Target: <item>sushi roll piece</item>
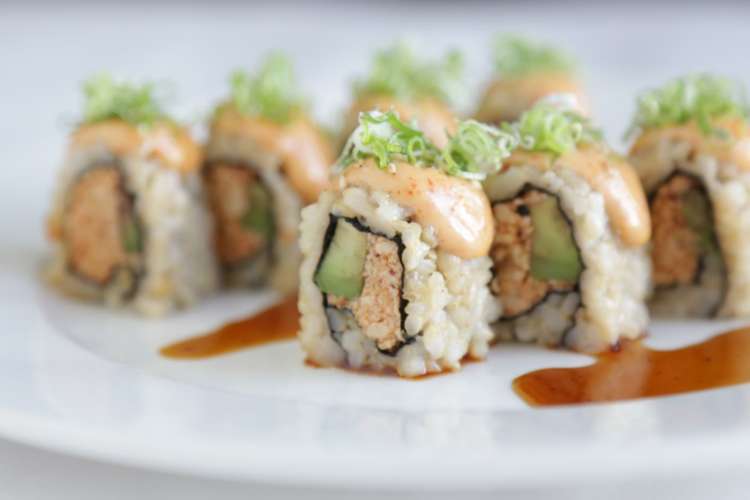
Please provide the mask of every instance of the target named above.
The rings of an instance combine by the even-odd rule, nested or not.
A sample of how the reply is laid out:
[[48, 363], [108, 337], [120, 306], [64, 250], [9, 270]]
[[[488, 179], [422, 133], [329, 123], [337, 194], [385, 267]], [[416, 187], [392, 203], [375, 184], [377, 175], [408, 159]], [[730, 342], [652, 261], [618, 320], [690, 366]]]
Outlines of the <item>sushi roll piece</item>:
[[216, 109], [211, 122], [203, 176], [215, 222], [215, 245], [225, 284], [242, 287], [270, 286], [284, 294], [296, 289], [300, 254], [297, 241], [301, 207], [314, 201], [329, 182], [329, 169], [335, 158], [330, 141], [308, 115], [304, 100], [299, 94], [290, 61], [280, 53], [272, 53], [253, 76], [239, 70], [231, 76], [231, 96]]
[[164, 113], [152, 84], [134, 85], [116, 81], [104, 74], [84, 83], [85, 106], [83, 119], [72, 134], [66, 160], [61, 172], [48, 223], [48, 234], [54, 245], [54, 256], [47, 273], [52, 283], [71, 294], [117, 306], [131, 305], [145, 315], [159, 315], [178, 307], [190, 305], [216, 288], [218, 275], [211, 244], [211, 219], [206, 209], [200, 174], [203, 153], [187, 131]]
[[496, 76], [487, 86], [482, 96], [475, 117], [482, 122], [496, 124], [507, 121], [514, 121], [541, 99], [549, 95], [568, 94], [571, 107], [582, 114], [588, 113], [588, 99], [576, 74], [576, 64], [570, 56], [556, 48], [513, 36], [507, 36], [496, 39], [494, 47], [494, 62]]
[[650, 236], [650, 222], [646, 199], [636, 173], [628, 163], [609, 149], [585, 118], [572, 111], [540, 103], [524, 114], [519, 121], [504, 128], [517, 134], [520, 143], [498, 173], [488, 177], [484, 184], [492, 206], [495, 233], [490, 255], [493, 262], [493, 278], [489, 287], [502, 308], [502, 314], [493, 327], [498, 340], [535, 341], [542, 344], [593, 353], [617, 347], [619, 340], [637, 338], [645, 333], [649, 315], [645, 302], [649, 289], [649, 263], [645, 248]]
[[397, 372], [401, 376], [410, 377], [459, 368], [463, 357], [484, 358], [492, 335], [487, 322], [496, 314], [488, 289], [491, 262], [487, 256], [493, 233], [491, 209], [477, 179], [498, 167], [510, 148], [489, 128], [474, 122], [462, 123], [443, 151], [431, 143], [422, 132], [403, 123], [395, 112], [363, 114], [338, 163], [339, 175], [335, 189], [324, 192], [318, 202], [302, 210], [301, 244], [304, 257], [300, 271], [299, 309], [302, 317], [299, 337], [310, 362], [326, 366], [345, 366]]
[[357, 127], [360, 113], [375, 110], [383, 112], [394, 110], [404, 122], [415, 123], [430, 141], [441, 148], [447, 143], [449, 133], [454, 133], [456, 125], [456, 117], [451, 108], [452, 103], [462, 91], [463, 60], [457, 51], [448, 52], [440, 61], [422, 61], [409, 46], [403, 43], [398, 43], [380, 51], [375, 55], [370, 73], [367, 78], [355, 81], [353, 101], [345, 115], [340, 144], [345, 144], [353, 130]]
[[670, 82], [662, 87], [644, 93], [639, 99], [631, 131], [630, 161], [637, 170], [648, 195], [653, 226], [653, 237], [650, 245], [654, 290], [650, 305], [654, 314], [662, 316], [697, 316], [750, 317], [750, 240], [750, 184], [750, 131], [744, 91], [737, 82], [709, 75], [690, 75]]

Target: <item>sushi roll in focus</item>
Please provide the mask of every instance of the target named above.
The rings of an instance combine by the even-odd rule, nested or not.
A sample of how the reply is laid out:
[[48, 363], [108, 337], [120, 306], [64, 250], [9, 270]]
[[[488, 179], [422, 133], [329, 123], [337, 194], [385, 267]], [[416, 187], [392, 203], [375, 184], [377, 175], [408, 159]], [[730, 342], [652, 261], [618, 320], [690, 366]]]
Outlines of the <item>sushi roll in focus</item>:
[[304, 257], [300, 272], [299, 309], [301, 313], [300, 340], [309, 360], [321, 365], [390, 370], [409, 377], [459, 368], [463, 357], [484, 358], [492, 335], [487, 322], [497, 314], [487, 288], [491, 263], [487, 255], [493, 235], [491, 208], [477, 180], [498, 167], [510, 150], [504, 134], [476, 122], [460, 123], [449, 144], [442, 150], [433, 145], [421, 131], [404, 124], [395, 113], [363, 113], [338, 163], [339, 175], [337, 189], [324, 192], [318, 202], [302, 210], [301, 245]]
[[503, 127], [519, 137], [519, 146], [504, 163], [501, 171], [486, 178], [485, 188], [492, 205], [495, 233], [490, 255], [493, 262], [493, 277], [490, 287], [495, 299], [502, 304], [502, 315], [493, 326], [498, 339], [532, 341], [587, 352], [599, 352], [617, 345], [620, 339], [631, 339], [643, 335], [649, 318], [645, 302], [649, 287], [649, 262], [644, 248], [650, 237], [650, 222], [646, 200], [635, 171], [601, 141], [600, 134], [575, 112], [540, 103], [522, 116], [519, 122]]
[[153, 85], [138, 86], [114, 81], [109, 76], [99, 76], [85, 83], [85, 116], [73, 133], [48, 222], [48, 233], [55, 246], [55, 254], [47, 274], [54, 284], [75, 295], [116, 305], [132, 304], [139, 312], [149, 315], [162, 314], [177, 306], [187, 306], [216, 288], [218, 277], [211, 242], [211, 218], [206, 210], [200, 176], [201, 150], [186, 130], [167, 117], [157, 99]]
[[460, 54], [454, 51], [447, 53], [440, 61], [421, 61], [408, 45], [399, 43], [376, 53], [368, 78], [356, 81], [354, 85], [354, 100], [346, 113], [340, 144], [344, 144], [357, 126], [360, 113], [375, 110], [383, 112], [392, 110], [398, 113], [401, 120], [407, 123], [415, 122], [429, 140], [439, 147], [445, 146], [449, 134], [455, 131], [456, 118], [451, 108], [451, 103], [462, 90], [463, 63]]
[[539, 100], [553, 94], [569, 94], [574, 110], [586, 115], [588, 108], [588, 100], [576, 73], [575, 64], [571, 57], [556, 48], [539, 44], [517, 37], [502, 37], [495, 40], [494, 55], [496, 77], [488, 84], [480, 101], [476, 117], [481, 122], [497, 124], [506, 121], [516, 121], [523, 112], [529, 109]]
[[296, 289], [300, 255], [297, 242], [301, 207], [316, 200], [319, 194], [328, 184], [330, 166], [335, 159], [330, 141], [307, 114], [305, 104], [298, 91], [291, 64], [282, 54], [274, 53], [267, 58], [255, 76], [239, 71], [231, 76], [231, 97], [216, 109], [211, 123], [203, 175], [215, 223], [215, 246], [226, 285], [246, 287], [270, 286], [283, 293]]
[[748, 109], [743, 90], [736, 82], [708, 75], [692, 75], [675, 80], [640, 97], [631, 132], [634, 139], [630, 152], [630, 160], [638, 172], [649, 198], [653, 230], [651, 257], [655, 291], [651, 303], [653, 314], [669, 316], [712, 316], [733, 317], [750, 316], [750, 243], [745, 241], [750, 233], [750, 129], [748, 125]]

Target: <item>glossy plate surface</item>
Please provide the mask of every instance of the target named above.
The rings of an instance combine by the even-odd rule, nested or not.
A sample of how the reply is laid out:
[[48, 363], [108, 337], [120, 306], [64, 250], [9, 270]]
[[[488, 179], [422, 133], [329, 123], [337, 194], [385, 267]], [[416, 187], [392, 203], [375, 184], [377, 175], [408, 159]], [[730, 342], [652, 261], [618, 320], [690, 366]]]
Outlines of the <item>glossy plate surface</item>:
[[[78, 102], [77, 84], [85, 75], [105, 67], [126, 75], [146, 75], [178, 81], [184, 115], [194, 117], [223, 94], [225, 74], [233, 67], [256, 64], [260, 51], [278, 45], [296, 57], [305, 86], [316, 98], [317, 114], [331, 123], [346, 100], [346, 83], [366, 66], [370, 48], [408, 31], [434, 53], [454, 44], [469, 49], [468, 65], [475, 85], [488, 76], [486, 42], [493, 31], [508, 29], [562, 39], [582, 59], [595, 106], [612, 139], [624, 131], [635, 91], [687, 70], [702, 69], [749, 75], [744, 52], [728, 50], [746, 39], [745, 12], [709, 9], [693, 11], [649, 7], [649, 16], [592, 6], [585, 14], [553, 8], [443, 6], [435, 11], [419, 7], [359, 6], [345, 11], [334, 4], [305, 7], [155, 7], [147, 16], [142, 9], [82, 7], [46, 11], [9, 9], [0, 16], [0, 58], [6, 68], [0, 86], [6, 118], [1, 131], [4, 165], [0, 172], [0, 228], [4, 237], [0, 252], [0, 436], [91, 458], [200, 475], [289, 483], [382, 488], [484, 488], [584, 482], [614, 478], [710, 475], [714, 471], [745, 470], [750, 446], [750, 387], [742, 386], [680, 396], [623, 403], [540, 410], [528, 409], [510, 389], [511, 378], [538, 367], [583, 365], [591, 360], [584, 356], [513, 345], [495, 349], [487, 362], [470, 364], [459, 374], [413, 382], [306, 367], [295, 343], [276, 344], [205, 361], [171, 361], [157, 355], [163, 344], [207, 330], [273, 302], [273, 295], [228, 294], [158, 323], [61, 298], [41, 285], [37, 275], [46, 249], [41, 232], [55, 173]], [[664, 349], [704, 339], [739, 322], [655, 323], [649, 344]], [[361, 30], [362, 19], [383, 29]]]

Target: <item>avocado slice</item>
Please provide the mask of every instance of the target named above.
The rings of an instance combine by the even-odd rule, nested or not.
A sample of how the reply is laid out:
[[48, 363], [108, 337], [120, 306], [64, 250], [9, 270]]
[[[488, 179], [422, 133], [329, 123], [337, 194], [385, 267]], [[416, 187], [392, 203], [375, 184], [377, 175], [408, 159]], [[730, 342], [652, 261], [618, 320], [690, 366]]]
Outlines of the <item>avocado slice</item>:
[[260, 183], [256, 183], [251, 186], [249, 194], [249, 203], [250, 207], [242, 218], [241, 223], [246, 230], [258, 233], [262, 235], [267, 239], [271, 239], [274, 231], [274, 222], [272, 208], [272, 200], [270, 194]]
[[136, 253], [142, 251], [142, 240], [141, 233], [136, 222], [133, 218], [129, 217], [124, 222], [122, 228], [122, 241], [123, 247], [126, 253]]
[[688, 226], [697, 236], [700, 251], [709, 254], [714, 253], [718, 251], [709, 201], [706, 194], [702, 190], [696, 189], [692, 189], [683, 194], [682, 199], [682, 212]]
[[364, 282], [364, 267], [367, 250], [367, 235], [356, 228], [350, 223], [342, 219], [337, 219], [332, 239], [315, 275], [314, 280], [319, 289], [323, 292], [350, 299], [356, 298], [361, 294]]
[[535, 279], [548, 281], [555, 280], [577, 283], [583, 266], [572, 233], [570, 226], [558, 206], [557, 200], [553, 197], [549, 196], [529, 207], [533, 228], [531, 262], [531, 274]]

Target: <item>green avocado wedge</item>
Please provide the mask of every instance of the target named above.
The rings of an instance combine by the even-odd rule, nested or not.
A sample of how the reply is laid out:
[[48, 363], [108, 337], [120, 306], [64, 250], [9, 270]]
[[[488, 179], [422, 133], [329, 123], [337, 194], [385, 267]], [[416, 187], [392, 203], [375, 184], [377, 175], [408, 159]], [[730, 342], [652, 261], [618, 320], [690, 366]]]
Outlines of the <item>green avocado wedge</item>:
[[314, 278], [315, 283], [322, 292], [349, 299], [354, 299], [361, 294], [364, 283], [364, 268], [367, 249], [367, 235], [356, 228], [350, 223], [342, 219], [337, 219], [333, 237], [321, 261]]
[[531, 261], [531, 275], [536, 279], [546, 281], [562, 281], [576, 283], [583, 268], [582, 262], [572, 234], [571, 227], [558, 206], [558, 201], [551, 196], [538, 203], [534, 204], [529, 207], [533, 227]]

